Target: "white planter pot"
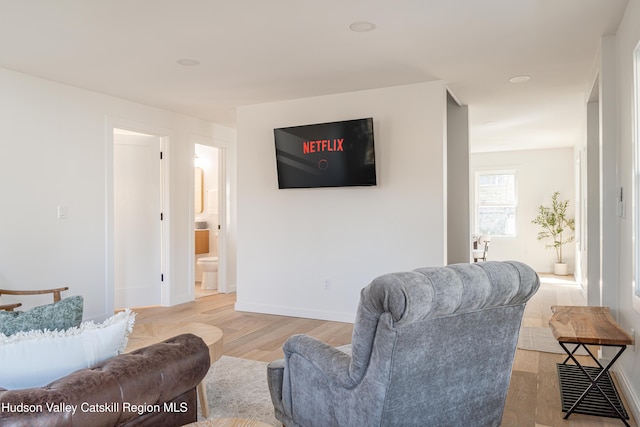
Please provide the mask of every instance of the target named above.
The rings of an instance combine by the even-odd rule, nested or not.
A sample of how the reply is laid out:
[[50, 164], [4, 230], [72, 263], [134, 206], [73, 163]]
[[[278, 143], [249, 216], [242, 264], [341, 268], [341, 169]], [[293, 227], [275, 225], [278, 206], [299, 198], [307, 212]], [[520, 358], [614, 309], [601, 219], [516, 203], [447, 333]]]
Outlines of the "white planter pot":
[[566, 263], [556, 263], [554, 266], [554, 274], [557, 275], [563, 276], [568, 275], [568, 267]]

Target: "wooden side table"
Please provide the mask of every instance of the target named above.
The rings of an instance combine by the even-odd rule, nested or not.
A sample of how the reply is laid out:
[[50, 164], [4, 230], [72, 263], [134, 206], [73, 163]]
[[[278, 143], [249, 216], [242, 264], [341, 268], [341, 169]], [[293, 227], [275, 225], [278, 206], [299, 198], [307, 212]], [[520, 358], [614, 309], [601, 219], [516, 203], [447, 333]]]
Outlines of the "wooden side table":
[[[549, 324], [554, 336], [568, 356], [563, 362], [558, 364], [558, 371], [563, 412], [566, 420], [573, 412], [621, 419], [625, 425], [629, 426], [627, 413], [609, 373], [609, 369], [621, 355], [628, 345], [633, 344], [633, 340], [610, 315], [608, 307], [566, 306], [551, 306], [552, 314]], [[586, 345], [617, 347], [618, 351], [611, 361], [603, 367]], [[582, 366], [573, 354], [582, 346], [598, 366], [596, 367]], [[568, 348], [567, 344], [576, 344], [572, 351]], [[570, 359], [575, 365], [567, 364]]]
[[[127, 346], [125, 351], [130, 352], [149, 345], [164, 341], [174, 336], [186, 333], [190, 333], [195, 335], [201, 337], [209, 348], [210, 358], [211, 365], [222, 356], [223, 340], [223, 332], [218, 328], [211, 325], [200, 323], [181, 323], [151, 322], [142, 324], [135, 324], [133, 331], [129, 336]], [[206, 388], [202, 382], [197, 387], [202, 413], [204, 417], [209, 417], [209, 412], [208, 401], [206, 392]]]

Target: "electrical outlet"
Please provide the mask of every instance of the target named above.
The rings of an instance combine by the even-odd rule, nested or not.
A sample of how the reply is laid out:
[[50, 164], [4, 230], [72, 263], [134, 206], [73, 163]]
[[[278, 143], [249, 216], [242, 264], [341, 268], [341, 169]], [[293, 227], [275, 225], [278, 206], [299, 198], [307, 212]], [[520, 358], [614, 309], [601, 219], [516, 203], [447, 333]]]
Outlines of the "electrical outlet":
[[60, 219], [67, 219], [68, 217], [68, 210], [67, 206], [62, 205], [58, 205], [57, 208], [57, 218]]
[[330, 290], [332, 286], [331, 281], [328, 279], [327, 278], [324, 282], [324, 290]]

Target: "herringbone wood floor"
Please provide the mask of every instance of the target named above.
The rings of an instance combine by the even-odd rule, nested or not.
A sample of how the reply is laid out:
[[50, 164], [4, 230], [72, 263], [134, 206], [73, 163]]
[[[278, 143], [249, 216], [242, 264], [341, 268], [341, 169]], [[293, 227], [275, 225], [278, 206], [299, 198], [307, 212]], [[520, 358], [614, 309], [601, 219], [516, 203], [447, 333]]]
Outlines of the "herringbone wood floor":
[[[223, 351], [225, 355], [263, 361], [272, 361], [282, 357], [282, 344], [292, 334], [303, 333], [313, 336], [335, 346], [346, 344], [351, 342], [352, 324], [272, 315], [238, 312], [234, 311], [235, 293], [205, 296], [193, 302], [169, 308], [153, 307], [134, 309], [138, 314], [136, 323], [144, 323], [158, 320], [167, 321], [183, 321], [209, 323], [222, 329], [224, 333], [224, 346]], [[556, 365], [564, 359], [562, 355], [517, 349], [502, 427], [618, 427], [623, 425], [620, 420], [575, 414], [568, 420], [563, 419], [564, 414], [561, 410]], [[543, 287], [528, 303], [523, 324], [529, 326], [547, 326], [551, 305], [584, 305], [584, 299], [578, 285], [565, 279], [551, 276], [543, 276]], [[632, 418], [631, 425], [636, 425]]]

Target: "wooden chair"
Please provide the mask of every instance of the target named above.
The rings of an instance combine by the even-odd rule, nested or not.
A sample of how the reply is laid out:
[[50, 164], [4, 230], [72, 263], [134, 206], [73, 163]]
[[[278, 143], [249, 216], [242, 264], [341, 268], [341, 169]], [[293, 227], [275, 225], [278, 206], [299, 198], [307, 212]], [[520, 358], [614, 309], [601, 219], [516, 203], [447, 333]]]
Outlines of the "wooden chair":
[[478, 238], [476, 247], [472, 250], [472, 255], [474, 262], [483, 261], [487, 261], [487, 254], [489, 249], [489, 245], [491, 241], [491, 235], [482, 235]]
[[[53, 294], [53, 302], [57, 302], [61, 300], [61, 292], [65, 291], [69, 289], [68, 287], [63, 287], [59, 288], [42, 290], [14, 290], [0, 289], [0, 296], [4, 295], [34, 295], [49, 294]], [[0, 304], [0, 310], [11, 311], [18, 307], [22, 305], [21, 303], [12, 303], [10, 304]]]

